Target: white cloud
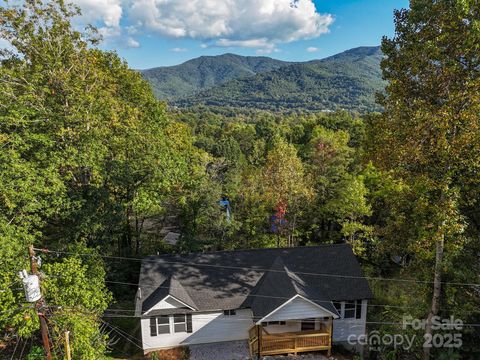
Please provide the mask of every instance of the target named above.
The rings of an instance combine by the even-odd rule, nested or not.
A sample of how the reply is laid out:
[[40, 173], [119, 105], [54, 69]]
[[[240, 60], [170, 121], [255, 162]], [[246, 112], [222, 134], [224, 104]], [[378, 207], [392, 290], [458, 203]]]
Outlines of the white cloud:
[[138, 34], [138, 32], [139, 32], [137, 27], [133, 26], [126, 26], [125, 29], [128, 34], [133, 35]]
[[82, 11], [82, 17], [84, 21], [91, 23], [96, 23], [100, 21], [107, 27], [119, 27], [123, 11], [121, 3], [121, 0], [72, 0], [72, 2], [80, 7]]
[[189, 51], [185, 48], [175, 47], [176, 48], [171, 48], [170, 51], [175, 52], [184, 52]]
[[254, 39], [244, 40], [232, 40], [223, 38], [216, 41], [215, 45], [223, 47], [242, 47], [253, 48], [266, 47], [273, 46], [268, 40], [267, 38]]
[[259, 55], [265, 55], [270, 54], [274, 52], [280, 52], [280, 49], [279, 49], [275, 47], [268, 47], [266, 48], [258, 49], [254, 52]]
[[[124, 41], [128, 41], [128, 37], [137, 33], [152, 34], [176, 38], [187, 38], [203, 40], [203, 46], [249, 47], [265, 53], [277, 51], [277, 44], [316, 37], [328, 32], [334, 18], [329, 14], [322, 14], [317, 11], [313, 0], [71, 0], [83, 10], [82, 22], [96, 24], [106, 39], [127, 37]], [[121, 28], [122, 20], [128, 20], [128, 26]]]
[[316, 47], [308, 47], [306, 50], [307, 52], [312, 53], [317, 52], [319, 49]]
[[131, 37], [128, 37], [126, 40], [126, 44], [128, 48], [138, 48], [140, 47], [140, 43], [136, 40]]
[[275, 43], [270, 42], [267, 38], [254, 39], [244, 40], [231, 40], [222, 38], [218, 40], [213, 43], [214, 46], [223, 47], [237, 47], [252, 48], [256, 48], [256, 54], [269, 54], [273, 52], [277, 52], [278, 50], [276, 47]]
[[259, 48], [269, 51], [274, 51], [275, 44], [316, 37], [328, 31], [328, 27], [334, 21], [330, 14], [321, 14], [317, 11], [313, 0], [135, 0], [130, 0], [128, 11], [129, 18], [139, 27], [149, 32], [154, 32], [160, 35], [178, 38], [189, 38], [206, 40], [217, 46], [233, 46]]
[[82, 29], [86, 24], [91, 24], [97, 27], [99, 33], [107, 42], [120, 43], [122, 46], [129, 42], [128, 38], [122, 40], [123, 30], [120, 23], [124, 12], [122, 6], [122, 0], [69, 0], [74, 4], [78, 6], [81, 10], [82, 14], [80, 18], [75, 19], [75, 25]]

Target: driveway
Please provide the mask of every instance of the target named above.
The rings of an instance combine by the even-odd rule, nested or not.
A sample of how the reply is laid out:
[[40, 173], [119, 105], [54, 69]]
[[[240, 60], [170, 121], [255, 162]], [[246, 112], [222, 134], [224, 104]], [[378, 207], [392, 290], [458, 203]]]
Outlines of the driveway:
[[[230, 342], [212, 343], [208, 344], [192, 345], [190, 347], [190, 360], [250, 360], [247, 341], [232, 341]], [[306, 353], [301, 355], [277, 356], [266, 356], [261, 359], [265, 360], [329, 360], [329, 358], [319, 353]], [[334, 356], [330, 360], [341, 360], [346, 358]]]
[[224, 342], [207, 344], [193, 345], [189, 346], [190, 350], [190, 360], [249, 360], [249, 351], [247, 341], [232, 341], [230, 342]]

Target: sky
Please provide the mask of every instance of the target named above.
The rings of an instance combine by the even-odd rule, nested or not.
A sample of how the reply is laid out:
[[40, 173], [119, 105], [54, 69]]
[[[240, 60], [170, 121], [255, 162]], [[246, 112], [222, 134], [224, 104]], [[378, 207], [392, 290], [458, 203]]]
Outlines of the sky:
[[392, 36], [394, 32], [393, 10], [408, 7], [408, 0], [71, 0], [82, 9], [82, 17], [75, 20], [78, 27], [90, 23], [97, 26], [104, 38], [102, 48], [117, 51], [122, 58], [126, 59], [132, 68], [139, 69], [175, 65], [199, 56], [229, 53], [252, 56], [262, 55], [289, 61], [304, 61], [326, 57], [359, 46], [375, 46], [380, 44], [382, 36]]

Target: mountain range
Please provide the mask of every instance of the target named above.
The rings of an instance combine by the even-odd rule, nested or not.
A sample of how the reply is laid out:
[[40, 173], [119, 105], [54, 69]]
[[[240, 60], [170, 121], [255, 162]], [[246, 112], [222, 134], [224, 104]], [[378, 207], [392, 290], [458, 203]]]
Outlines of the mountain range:
[[176, 106], [187, 107], [198, 105], [263, 109], [276, 111], [295, 110], [322, 111], [333, 111], [339, 109], [353, 110], [361, 112], [381, 110], [375, 102], [375, 93], [382, 91], [385, 85], [381, 75], [380, 62], [383, 56], [379, 47], [358, 47], [324, 59], [305, 62], [286, 62], [266, 57], [247, 57], [231, 54], [216, 56], [203, 56], [176, 66], [154, 68], [142, 71], [143, 76], [151, 83], [154, 93], [158, 98]]

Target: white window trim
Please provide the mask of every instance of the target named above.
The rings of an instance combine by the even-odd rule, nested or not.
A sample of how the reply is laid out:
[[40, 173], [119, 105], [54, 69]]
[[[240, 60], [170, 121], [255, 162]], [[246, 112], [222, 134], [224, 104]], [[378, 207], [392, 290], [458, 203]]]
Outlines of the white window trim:
[[[158, 315], [157, 316], [153, 316], [154, 320], [155, 318], [156, 335], [151, 336], [154, 337], [165, 335], [168, 335], [172, 333], [171, 330], [171, 317], [172, 316], [168, 315], [168, 323], [159, 324], [158, 319], [162, 316]], [[169, 332], [167, 333], [160, 333], [159, 331], [159, 327], [167, 327], [168, 325]]]
[[[344, 315], [344, 302], [342, 301], [333, 301], [340, 304], [340, 309], [337, 309], [337, 310], [339, 314], [339, 319], [343, 319]], [[334, 307], [336, 308], [335, 305]], [[332, 303], [333, 305], [333, 302]]]
[[[341, 304], [340, 319], [351, 320], [358, 320], [363, 319], [363, 300], [361, 299], [355, 299], [357, 300], [342, 301], [340, 302]], [[352, 317], [345, 318], [346, 302], [350, 303], [353, 301], [354, 303], [354, 316]], [[360, 316], [361, 317], [357, 318], [357, 313], [358, 305], [360, 308]]]
[[[166, 316], [168, 316], [168, 323], [163, 324], [159, 324], [158, 319], [161, 315], [150, 316], [154, 318], [155, 318], [155, 322], [157, 335], [152, 336], [155, 337], [165, 335], [188, 333], [188, 323], [187, 314], [171, 314]], [[175, 324], [184, 324], [185, 326], [185, 331], [178, 331], [180, 332], [175, 331]], [[183, 315], [184, 317], [184, 322], [179, 323], [175, 323], [175, 315]], [[169, 332], [167, 333], [160, 333], [158, 329], [160, 325], [169, 328]]]
[[[170, 333], [173, 334], [186, 333], [187, 331], [187, 318], [186, 314], [173, 314], [175, 315], [170, 315]], [[185, 330], [183, 331], [176, 332], [175, 329], [175, 324], [184, 324]], [[184, 319], [184, 321], [179, 323], [175, 323], [175, 316], [179, 316], [177, 315], [183, 315]]]

